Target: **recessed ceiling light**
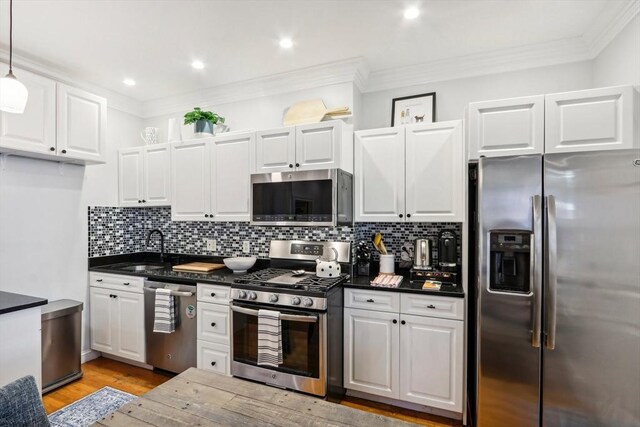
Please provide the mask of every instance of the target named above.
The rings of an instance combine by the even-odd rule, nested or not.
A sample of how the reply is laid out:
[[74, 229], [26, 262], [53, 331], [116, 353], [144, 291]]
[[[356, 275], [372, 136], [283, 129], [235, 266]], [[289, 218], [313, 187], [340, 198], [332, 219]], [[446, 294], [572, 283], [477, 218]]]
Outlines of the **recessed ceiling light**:
[[128, 86], [135, 86], [136, 84], [135, 80], [134, 80], [130, 78], [125, 78], [123, 81], [124, 84]]
[[279, 44], [281, 48], [288, 49], [292, 47], [293, 45], [293, 41], [289, 38], [282, 38], [279, 43]]
[[194, 69], [202, 70], [205, 66], [203, 62], [198, 60], [194, 60], [191, 65]]
[[415, 7], [410, 7], [404, 10], [404, 18], [410, 20], [414, 19], [418, 17], [420, 13], [419, 9]]

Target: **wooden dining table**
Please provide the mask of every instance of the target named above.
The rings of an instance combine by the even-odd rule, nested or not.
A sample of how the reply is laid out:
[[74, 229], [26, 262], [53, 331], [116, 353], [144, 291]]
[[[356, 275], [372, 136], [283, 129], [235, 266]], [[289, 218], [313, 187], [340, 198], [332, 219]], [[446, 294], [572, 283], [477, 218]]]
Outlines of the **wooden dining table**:
[[410, 426], [414, 424], [326, 401], [320, 398], [231, 377], [223, 376], [212, 372], [194, 368], [191, 368], [129, 403], [94, 424], [100, 426], [238, 426], [285, 426], [289, 427], [308, 426], [347, 426], [368, 427], [387, 426], [391, 427]]

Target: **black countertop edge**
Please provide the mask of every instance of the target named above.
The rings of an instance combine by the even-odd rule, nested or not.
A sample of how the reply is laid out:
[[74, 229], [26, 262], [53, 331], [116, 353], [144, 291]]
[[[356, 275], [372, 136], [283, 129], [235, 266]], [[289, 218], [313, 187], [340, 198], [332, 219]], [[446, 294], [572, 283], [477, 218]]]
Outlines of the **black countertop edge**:
[[2, 291], [0, 291], [0, 315], [18, 311], [45, 305], [48, 303], [48, 299], [25, 295]]
[[451, 297], [458, 298], [464, 298], [465, 294], [462, 285], [458, 285], [442, 283], [440, 290], [430, 289], [422, 289], [423, 281], [411, 283], [409, 276], [409, 270], [396, 270], [396, 274], [403, 276], [403, 280], [397, 288], [392, 288], [373, 286], [370, 283], [377, 275], [352, 277], [350, 281], [344, 284], [344, 288], [362, 289], [376, 291], [397, 292], [419, 294], [426, 294], [430, 295]]

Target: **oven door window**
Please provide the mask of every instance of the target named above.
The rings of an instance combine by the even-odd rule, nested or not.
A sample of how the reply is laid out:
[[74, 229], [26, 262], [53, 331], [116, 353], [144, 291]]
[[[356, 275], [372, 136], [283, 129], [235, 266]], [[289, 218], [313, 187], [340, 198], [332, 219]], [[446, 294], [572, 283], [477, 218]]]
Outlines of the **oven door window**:
[[[296, 312], [280, 310], [281, 314], [286, 314], [293, 318], [297, 316], [315, 316], [319, 319], [314, 322], [306, 322], [281, 319], [283, 363], [279, 368], [269, 367], [267, 368], [304, 377], [320, 378], [320, 369], [321, 339], [320, 332], [322, 316], [315, 313]], [[257, 362], [258, 340], [258, 319], [257, 315], [232, 311], [233, 319], [233, 361], [258, 366]], [[258, 311], [256, 306], [249, 307], [236, 305], [238, 307]]]

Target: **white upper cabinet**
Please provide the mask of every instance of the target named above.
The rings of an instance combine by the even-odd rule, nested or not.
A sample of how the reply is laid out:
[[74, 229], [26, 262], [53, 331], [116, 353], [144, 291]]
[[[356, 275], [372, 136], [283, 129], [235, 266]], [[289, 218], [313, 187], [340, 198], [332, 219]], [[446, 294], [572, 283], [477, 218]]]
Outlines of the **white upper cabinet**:
[[105, 159], [107, 115], [107, 104], [105, 99], [91, 93], [59, 83], [57, 87], [57, 154], [62, 157], [74, 160], [80, 160], [97, 163], [103, 163]]
[[253, 165], [255, 165], [255, 133], [247, 133], [215, 137], [211, 146], [211, 204], [210, 211], [213, 215], [213, 221], [249, 221], [250, 213], [250, 175], [253, 171]]
[[546, 131], [545, 152], [550, 153], [580, 152], [587, 151], [636, 148], [640, 146], [638, 135], [638, 110], [637, 93], [632, 86], [620, 86], [546, 95]]
[[166, 206], [170, 205], [171, 196], [170, 175], [170, 165], [171, 161], [169, 144], [157, 144], [144, 147], [143, 166], [143, 181], [144, 189], [143, 206]]
[[351, 173], [353, 172], [353, 130], [352, 125], [344, 123], [341, 119], [323, 122], [273, 129], [256, 132], [256, 173], [264, 173], [339, 168]]
[[460, 413], [463, 409], [463, 339], [464, 325], [462, 321], [442, 319], [402, 314], [400, 332], [400, 399], [406, 401]]
[[355, 222], [417, 222], [462, 221], [465, 194], [464, 175], [465, 166], [462, 121], [450, 121], [362, 131], [355, 132]]
[[545, 104], [544, 95], [470, 103], [468, 112], [469, 120], [469, 159], [477, 159], [481, 156], [489, 157], [534, 154], [542, 154], [544, 150]]
[[171, 213], [173, 221], [187, 221], [191, 220], [200, 221], [208, 220], [210, 213], [211, 171], [210, 167], [211, 161], [208, 146], [211, 142], [211, 138], [207, 138], [193, 141], [171, 144], [171, 195], [172, 205]]
[[404, 128], [400, 127], [379, 129], [355, 132], [354, 194], [355, 198], [355, 221], [364, 222], [386, 222], [401, 221], [404, 215], [405, 205], [405, 182], [404, 167], [405, 159]]
[[130, 149], [120, 149], [118, 155], [119, 193], [119, 205], [122, 207], [141, 206], [140, 205], [144, 196], [143, 181], [143, 150], [140, 148], [132, 148]]
[[262, 173], [281, 172], [295, 169], [295, 127], [285, 127], [280, 128], [260, 131], [256, 132], [256, 145], [257, 149], [256, 158], [256, 173]]
[[53, 80], [25, 71], [16, 69], [15, 73], [19, 76], [20, 81], [28, 88], [28, 100], [23, 114], [16, 114], [0, 112], [0, 147], [6, 149], [32, 153], [56, 155], [56, 84]]
[[124, 207], [139, 207], [166, 206], [170, 205], [170, 147], [167, 143], [149, 146], [124, 149], [119, 150], [118, 160], [119, 186], [119, 206]]
[[461, 120], [418, 125], [406, 126], [405, 170], [406, 178], [406, 215], [407, 221], [418, 222], [448, 222], [463, 221], [464, 193], [464, 171], [465, 161], [463, 151], [463, 127]]

